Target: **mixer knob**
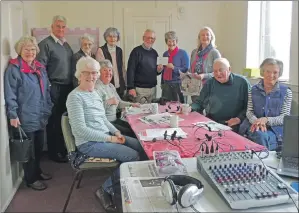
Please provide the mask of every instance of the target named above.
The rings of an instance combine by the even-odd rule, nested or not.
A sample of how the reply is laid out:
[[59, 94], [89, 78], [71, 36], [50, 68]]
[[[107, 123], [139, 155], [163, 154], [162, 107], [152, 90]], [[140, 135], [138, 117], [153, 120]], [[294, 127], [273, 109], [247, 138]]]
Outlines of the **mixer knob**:
[[244, 192], [248, 193], [249, 191], [249, 189], [245, 187], [244, 188]]
[[229, 165], [229, 168], [233, 167], [232, 166], [231, 162]]
[[228, 188], [226, 188], [225, 191], [226, 193], [230, 193], [232, 191]]
[[243, 192], [243, 189], [242, 188], [238, 188], [239, 193], [240, 192]]
[[273, 192], [273, 196], [276, 196], [274, 197], [278, 196], [278, 193], [277, 192]]
[[217, 169], [217, 165], [216, 166], [215, 164], [214, 169]]
[[255, 193], [255, 195], [257, 199], [261, 198], [261, 195], [259, 193]]
[[212, 166], [209, 166], [209, 170], [213, 169], [212, 168]]
[[246, 167], [246, 162], [244, 162], [244, 167]]
[[233, 193], [236, 193], [237, 191], [237, 189], [233, 188], [231, 189]]
[[223, 168], [222, 167], [222, 165], [219, 165], [219, 169]]
[[267, 196], [269, 197], [273, 197], [272, 196], [271, 192], [267, 192]]
[[227, 168], [227, 166], [228, 165], [224, 164], [224, 168]]

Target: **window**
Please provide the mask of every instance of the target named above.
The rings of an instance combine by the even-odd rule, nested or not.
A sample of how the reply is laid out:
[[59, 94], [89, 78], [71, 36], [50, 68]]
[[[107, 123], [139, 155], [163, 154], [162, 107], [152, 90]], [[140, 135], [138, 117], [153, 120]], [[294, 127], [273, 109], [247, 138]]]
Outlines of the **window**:
[[269, 57], [273, 57], [282, 60], [284, 64], [284, 71], [281, 79], [289, 79], [290, 50], [291, 32], [292, 6], [292, 1], [248, 1], [248, 15], [247, 38], [247, 57], [246, 66], [249, 68], [254, 68], [258, 67], [265, 58]]

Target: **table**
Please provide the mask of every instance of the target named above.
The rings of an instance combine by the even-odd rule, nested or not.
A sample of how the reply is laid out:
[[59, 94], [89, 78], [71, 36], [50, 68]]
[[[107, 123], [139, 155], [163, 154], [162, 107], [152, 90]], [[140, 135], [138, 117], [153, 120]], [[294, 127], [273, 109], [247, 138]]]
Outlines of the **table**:
[[[159, 140], [155, 142], [150, 142], [140, 141], [149, 159], [153, 159], [153, 151], [177, 150], [182, 158], [188, 158], [193, 157], [199, 154], [199, 149], [200, 145], [205, 138], [205, 134], [211, 136], [218, 132], [210, 132], [202, 128], [194, 127], [191, 123], [211, 121], [210, 119], [196, 112], [192, 112], [186, 115], [184, 114], [176, 114], [181, 118], [185, 120], [179, 122], [179, 127], [188, 134], [187, 138], [182, 140], [180, 145], [177, 140], [171, 142], [177, 145], [177, 146], [172, 145], [164, 140]], [[242, 151], [248, 149], [261, 150], [266, 148], [253, 142], [244, 137], [243, 137], [232, 131], [223, 132], [224, 137], [217, 137], [216, 141], [222, 144], [220, 147], [219, 152], [224, 151], [230, 151], [232, 147], [233, 150]], [[145, 115], [127, 115], [127, 120], [133, 130], [137, 136], [141, 131], [146, 129], [161, 128], [169, 128], [168, 124], [153, 125], [149, 125], [139, 120], [140, 117]], [[164, 112], [168, 105], [167, 103], [166, 106], [159, 106], [159, 111], [160, 113]], [[177, 107], [172, 104], [171, 106], [172, 110]], [[208, 145], [210, 146], [211, 140]], [[199, 137], [202, 140], [198, 140]]]
[[[184, 158], [183, 161], [187, 168], [189, 175], [198, 179], [203, 183], [204, 187], [204, 191], [203, 195], [200, 200], [195, 206], [198, 211], [203, 212], [265, 212], [297, 212], [297, 209], [295, 208], [293, 203], [283, 204], [275, 206], [271, 206], [258, 208], [254, 208], [243, 210], [234, 210], [229, 207], [225, 202], [198, 172], [196, 166], [196, 158]], [[141, 177], [146, 177], [147, 173], [148, 167], [153, 164], [153, 161], [144, 161], [140, 162], [129, 162], [121, 164], [120, 169], [120, 176], [121, 180], [127, 177], [132, 177], [132, 170]], [[264, 164], [271, 166], [276, 168], [279, 162], [275, 156], [275, 152], [273, 150], [267, 159], [263, 160]], [[137, 209], [130, 209], [124, 200], [124, 193], [122, 190], [122, 198], [123, 212], [137, 212]], [[298, 181], [298, 179], [287, 178], [283, 177], [284, 180], [289, 184], [294, 181]], [[181, 210], [180, 212], [186, 212]], [[298, 200], [297, 203], [298, 206]]]

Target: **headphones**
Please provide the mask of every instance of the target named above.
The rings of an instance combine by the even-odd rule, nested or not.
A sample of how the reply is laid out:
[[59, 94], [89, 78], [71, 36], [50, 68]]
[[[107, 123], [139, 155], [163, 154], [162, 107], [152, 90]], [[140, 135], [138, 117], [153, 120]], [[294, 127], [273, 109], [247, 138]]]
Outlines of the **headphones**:
[[[179, 112], [181, 107], [180, 104], [181, 103], [177, 102], [169, 102], [168, 106], [166, 107], [169, 108], [164, 110], [167, 112], [172, 113]], [[174, 105], [177, 103], [179, 103], [179, 104], [180, 105], [176, 106], [176, 110], [175, 111], [171, 111], [172, 109], [171, 105], [173, 104]]]
[[[162, 181], [161, 186], [162, 194], [168, 202], [172, 205], [176, 204], [178, 202], [181, 207], [185, 208], [195, 204], [199, 199], [203, 191], [204, 186], [202, 184], [198, 179], [189, 176], [181, 175], [172, 175], [165, 177], [166, 178]], [[181, 188], [177, 191], [176, 186], [176, 185], [181, 186], [183, 187]]]

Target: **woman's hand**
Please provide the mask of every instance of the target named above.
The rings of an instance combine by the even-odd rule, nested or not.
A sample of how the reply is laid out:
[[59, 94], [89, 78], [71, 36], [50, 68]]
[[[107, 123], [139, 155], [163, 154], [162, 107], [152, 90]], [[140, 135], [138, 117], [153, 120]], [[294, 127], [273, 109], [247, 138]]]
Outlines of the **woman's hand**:
[[15, 118], [17, 119], [10, 119], [10, 125], [17, 128], [20, 124], [21, 125], [21, 123], [20, 123], [19, 118]]
[[267, 131], [267, 127], [266, 125], [268, 121], [268, 118], [267, 117], [264, 117], [256, 119], [254, 123], [251, 125], [250, 130], [252, 132], [258, 131], [261, 130], [263, 132]]
[[125, 143], [125, 137], [120, 133], [122, 132], [118, 131], [114, 133], [116, 134], [115, 135], [118, 139], [118, 143], [122, 143], [121, 144]]
[[129, 89], [129, 94], [133, 96], [134, 97], [136, 97], [137, 96], [136, 91], [135, 89], [131, 89], [130, 91]]
[[134, 107], [138, 107], [139, 108], [141, 104], [139, 103], [132, 103], [131, 106]]
[[123, 138], [120, 138], [116, 136], [112, 136], [111, 135], [110, 142], [115, 143], [123, 144], [125, 141], [123, 136], [122, 135]]
[[107, 104], [112, 105], [118, 105], [119, 104], [119, 100], [115, 97], [111, 98], [107, 100], [106, 99]]
[[160, 73], [163, 69], [163, 65], [161, 64], [160, 63], [157, 67], [157, 71]]
[[200, 74], [194, 73], [192, 75], [195, 79], [202, 80], [204, 78], [204, 74]]
[[169, 63], [165, 66], [167, 66], [167, 68], [174, 69], [174, 65], [171, 63]]

